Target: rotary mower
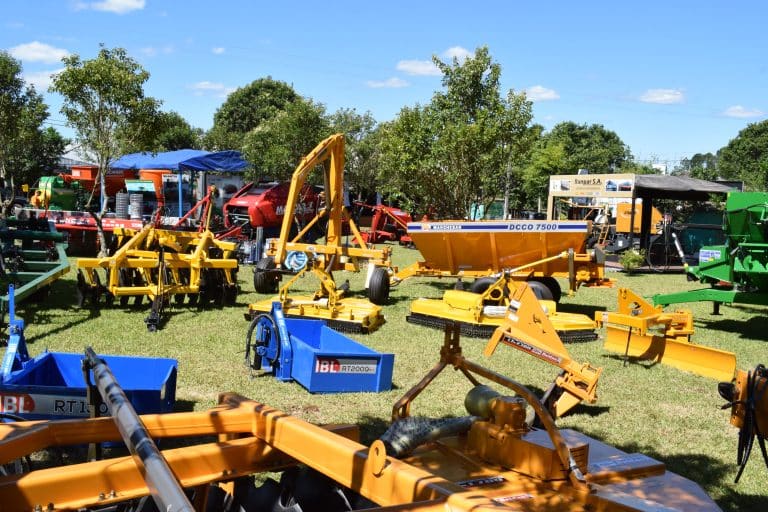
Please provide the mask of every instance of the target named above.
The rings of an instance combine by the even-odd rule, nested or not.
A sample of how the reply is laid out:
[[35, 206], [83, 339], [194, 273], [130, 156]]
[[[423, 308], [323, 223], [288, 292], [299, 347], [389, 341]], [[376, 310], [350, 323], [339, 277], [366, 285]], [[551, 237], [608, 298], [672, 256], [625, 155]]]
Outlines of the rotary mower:
[[[279, 238], [268, 240], [265, 257], [259, 260], [254, 270], [254, 287], [258, 293], [276, 293], [282, 276], [289, 276], [288, 282], [279, 289], [279, 300], [286, 315], [323, 319], [333, 323], [333, 327], [348, 332], [370, 332], [384, 321], [379, 306], [388, 300], [390, 288], [389, 283], [390, 249], [386, 247], [379, 249], [369, 248], [344, 204], [343, 172], [344, 168], [344, 138], [342, 134], [335, 134], [322, 141], [299, 163], [292, 178]], [[311, 171], [321, 164], [323, 168], [325, 205], [300, 229], [296, 229], [295, 218], [304, 211], [299, 206], [299, 197]], [[360, 271], [365, 264], [367, 271], [366, 286], [370, 300], [343, 297], [349, 286], [337, 286], [332, 271]], [[311, 296], [289, 295], [290, 288], [297, 278], [312, 274], [321, 282], [317, 292]], [[249, 314], [271, 311], [273, 299], [271, 298], [249, 305]], [[323, 232], [323, 239], [315, 243], [304, 240], [312, 237], [319, 231]], [[354, 240], [347, 244], [344, 239], [345, 223]]]

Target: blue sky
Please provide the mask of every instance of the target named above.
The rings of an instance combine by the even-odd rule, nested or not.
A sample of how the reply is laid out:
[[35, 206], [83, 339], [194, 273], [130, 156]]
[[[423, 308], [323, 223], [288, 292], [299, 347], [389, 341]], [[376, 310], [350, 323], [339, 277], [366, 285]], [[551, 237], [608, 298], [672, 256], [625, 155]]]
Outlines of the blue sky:
[[[371, 112], [379, 122], [393, 119], [401, 107], [427, 103], [441, 83], [430, 62], [432, 54], [446, 59], [471, 53], [479, 46], [488, 46], [492, 58], [501, 65], [503, 90], [526, 91], [534, 103], [534, 121], [548, 128], [559, 122], [598, 123], [616, 132], [639, 160], [671, 163], [699, 152], [717, 151], [747, 125], [768, 118], [768, 4], [760, 1], [563, 1], [559, 2], [475, 1], [299, 2], [169, 0], [3, 0], [0, 6], [0, 47], [22, 61], [25, 78], [46, 91], [50, 73], [61, 69], [60, 57], [73, 52], [86, 59], [96, 55], [100, 42], [109, 47], [123, 47], [151, 73], [145, 92], [163, 101], [163, 109], [177, 111], [193, 125], [207, 130], [227, 93], [265, 75], [292, 84], [298, 93], [326, 105], [329, 112], [342, 107]], [[57, 96], [46, 93], [52, 124], [66, 134]]]

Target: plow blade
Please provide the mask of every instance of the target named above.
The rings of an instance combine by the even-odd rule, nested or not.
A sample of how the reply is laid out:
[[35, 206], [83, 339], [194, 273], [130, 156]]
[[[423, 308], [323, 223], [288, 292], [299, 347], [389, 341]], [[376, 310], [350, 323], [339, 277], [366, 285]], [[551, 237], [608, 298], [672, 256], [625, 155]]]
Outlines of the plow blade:
[[633, 291], [625, 288], [619, 288], [617, 312], [599, 312], [594, 315], [598, 325], [606, 327], [605, 349], [643, 360], [651, 360], [704, 376], [722, 380], [731, 380], [736, 369], [736, 359], [733, 353], [692, 343], [690, 339], [694, 331], [692, 314], [690, 310], [680, 309], [675, 311], [665, 312], [661, 306], [654, 306]]
[[720, 380], [727, 381], [732, 379], [736, 369], [736, 358], [734, 353], [700, 345], [685, 341], [680, 341], [651, 334], [642, 335], [634, 332], [630, 329], [610, 325], [606, 327], [606, 340], [604, 346], [606, 350], [642, 360], [651, 360], [700, 375]]
[[[331, 307], [326, 299], [316, 299], [312, 297], [292, 296], [281, 303], [285, 317], [307, 318], [323, 320], [330, 327], [338, 331], [353, 334], [366, 334], [374, 331], [380, 327], [385, 321], [380, 307], [366, 300], [350, 298], [340, 299]], [[259, 313], [270, 313], [272, 309], [272, 304], [276, 301], [280, 302], [279, 298], [272, 298], [249, 304], [249, 318]]]

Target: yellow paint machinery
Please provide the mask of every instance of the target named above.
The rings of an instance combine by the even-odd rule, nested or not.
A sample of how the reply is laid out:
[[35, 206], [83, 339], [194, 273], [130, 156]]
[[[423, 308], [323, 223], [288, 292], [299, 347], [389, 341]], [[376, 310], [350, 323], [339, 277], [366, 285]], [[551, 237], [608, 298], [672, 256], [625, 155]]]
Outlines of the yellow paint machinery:
[[500, 272], [494, 277], [486, 277], [476, 280], [472, 285], [470, 291], [460, 290], [447, 290], [440, 300], [423, 298], [415, 299], [410, 306], [410, 313], [406, 318], [408, 322], [441, 329], [447, 322], [460, 322], [463, 335], [482, 338], [489, 338], [496, 328], [503, 323], [512, 298], [510, 292], [514, 293], [521, 282], [531, 288], [542, 305], [561, 340], [566, 342], [591, 341], [597, 338], [595, 331], [596, 323], [589, 317], [582, 314], [563, 313], [556, 310], [560, 289], [556, 280], [550, 276], [538, 278], [534, 272], [536, 268], [546, 267], [562, 261], [570, 262], [573, 268], [574, 251], [565, 251], [559, 254]]
[[624, 354], [625, 358], [634, 358], [654, 361], [715, 379], [728, 380], [733, 376], [736, 368], [736, 359], [734, 353], [692, 343], [690, 337], [694, 332], [692, 314], [689, 310], [680, 309], [673, 312], [665, 312], [661, 306], [654, 306], [631, 290], [622, 287], [618, 291], [618, 308], [616, 312], [596, 312], [595, 321], [606, 329], [605, 350]]
[[[29, 455], [45, 448], [100, 442], [125, 442], [132, 454], [64, 466], [22, 468], [0, 478], [0, 503], [6, 512], [77, 510], [88, 512], [161, 510], [196, 511], [278, 510], [339, 512], [355, 510], [489, 512], [494, 510], [561, 511], [655, 511], [706, 512], [720, 510], [696, 483], [666, 470], [663, 463], [641, 453], [627, 453], [575, 431], [558, 429], [549, 413], [525, 386], [462, 357], [457, 328], [446, 332], [438, 363], [395, 404], [391, 426], [369, 445], [361, 444], [357, 425], [314, 425], [266, 405], [234, 394], [220, 395], [220, 406], [208, 411], [138, 416], [104, 362], [87, 350], [85, 363], [112, 417], [61, 421], [0, 423], [0, 466], [19, 460], [30, 461]], [[445, 368], [459, 369], [468, 381], [470, 389], [464, 400], [467, 416], [436, 418], [410, 415], [412, 407]], [[525, 422], [527, 406], [541, 419], [542, 428], [532, 427]], [[159, 450], [154, 440], [176, 438], [175, 447]], [[253, 475], [268, 472], [256, 484]], [[270, 476], [280, 474], [279, 482]]]
[[734, 482], [738, 483], [750, 456], [755, 440], [757, 440], [765, 463], [768, 468], [768, 449], [766, 449], [765, 440], [768, 435], [768, 383], [768, 369], [760, 363], [753, 371], [738, 370], [732, 381], [719, 383], [718, 388], [719, 393], [728, 403], [722, 409], [731, 408], [730, 424], [739, 429], [737, 453], [737, 463], [739, 468]]
[[[188, 304], [206, 308], [212, 303], [219, 306], [235, 304], [238, 291], [236, 276], [238, 265], [235, 255], [236, 243], [217, 240], [211, 231], [194, 232], [160, 229], [150, 224], [138, 231], [129, 229], [115, 229], [118, 249], [111, 256], [100, 258], [81, 258], [77, 260], [79, 302], [82, 306], [88, 299], [93, 305], [98, 305], [102, 296], [109, 306], [117, 299], [121, 306], [127, 306], [131, 296], [139, 305], [146, 296], [151, 302], [151, 312], [145, 320], [148, 330], [155, 331], [159, 326], [163, 310], [173, 297], [178, 305], [183, 304], [184, 298], [188, 296]], [[99, 275], [102, 270], [106, 275], [104, 283]]]

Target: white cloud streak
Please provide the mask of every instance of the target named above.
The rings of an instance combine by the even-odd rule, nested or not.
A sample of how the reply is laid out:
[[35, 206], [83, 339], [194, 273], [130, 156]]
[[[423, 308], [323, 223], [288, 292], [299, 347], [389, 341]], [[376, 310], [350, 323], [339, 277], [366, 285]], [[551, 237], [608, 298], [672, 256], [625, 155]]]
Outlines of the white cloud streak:
[[101, 0], [103, 1], [91, 2], [81, 2], [77, 4], [76, 9], [91, 9], [106, 12], [110, 12], [121, 15], [136, 10], [143, 10], [147, 2], [144, 0]]
[[685, 96], [683, 91], [679, 89], [649, 89], [639, 98], [641, 102], [656, 104], [677, 104], [685, 102]]
[[400, 78], [396, 77], [393, 77], [383, 81], [375, 81], [371, 80], [366, 83], [368, 87], [373, 88], [400, 88], [409, 87], [410, 83]]
[[9, 49], [10, 55], [17, 59], [27, 62], [40, 62], [50, 64], [60, 62], [62, 58], [68, 56], [69, 52], [64, 49], [54, 47], [37, 41], [32, 42], [19, 45]]
[[216, 55], [220, 55], [225, 53], [225, 48], [223, 47], [215, 47], [211, 49], [212, 53]]
[[234, 87], [228, 87], [221, 83], [206, 81], [202, 81], [191, 85], [189, 87], [194, 93], [195, 95], [200, 96], [208, 94], [220, 97], [226, 97], [237, 89]]
[[27, 72], [23, 73], [24, 80], [29, 84], [34, 86], [37, 92], [41, 93], [46, 92], [52, 83], [53, 76], [60, 73], [65, 70], [63, 68], [54, 70], [33, 72]]
[[723, 111], [722, 115], [726, 117], [745, 119], [746, 118], [757, 118], [765, 116], [765, 112], [755, 109], [748, 109], [740, 105], [735, 105], [729, 107]]
[[440, 76], [441, 72], [437, 66], [432, 61], [426, 60], [402, 60], [397, 63], [396, 68], [397, 70], [413, 76]]
[[140, 49], [141, 53], [149, 57], [154, 57], [160, 54], [167, 55], [172, 54], [175, 50], [174, 45], [167, 45], [162, 47], [145, 47]]
[[535, 85], [530, 87], [525, 90], [527, 98], [531, 101], [535, 102], [546, 101], [551, 101], [560, 99], [560, 95], [554, 90], [545, 87], [540, 85]]
[[451, 59], [456, 58], [460, 62], [462, 62], [473, 55], [473, 53], [466, 49], [457, 45], [446, 50], [443, 54], [444, 57]]

